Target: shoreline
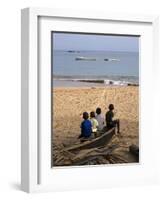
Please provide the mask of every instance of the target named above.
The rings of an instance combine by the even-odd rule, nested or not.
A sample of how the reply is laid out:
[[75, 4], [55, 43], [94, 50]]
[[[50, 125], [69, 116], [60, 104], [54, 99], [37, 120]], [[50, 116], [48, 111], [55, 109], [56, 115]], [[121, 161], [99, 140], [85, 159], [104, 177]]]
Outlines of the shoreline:
[[140, 86], [138, 85], [128, 85], [126, 86], [122, 85], [124, 86], [118, 85], [110, 85], [108, 86], [65, 86], [67, 87], [63, 86], [56, 86], [58, 87], [54, 86], [53, 85], [52, 90], [74, 90], [89, 89], [110, 89], [114, 88], [112, 89], [118, 88], [116, 89], [121, 88], [136, 88]]
[[58, 84], [59, 85], [55, 87], [60, 87], [61, 84], [63, 88], [64, 87], [67, 87], [71, 86], [76, 87], [81, 87], [85, 85], [89, 87], [94, 86], [100, 86], [104, 87], [115, 86], [139, 86], [139, 83], [138, 82], [134, 82], [122, 80], [117, 80], [101, 79], [102, 80], [94, 79], [70, 79], [72, 80], [66, 79], [53, 79], [53, 84], [54, 86]]

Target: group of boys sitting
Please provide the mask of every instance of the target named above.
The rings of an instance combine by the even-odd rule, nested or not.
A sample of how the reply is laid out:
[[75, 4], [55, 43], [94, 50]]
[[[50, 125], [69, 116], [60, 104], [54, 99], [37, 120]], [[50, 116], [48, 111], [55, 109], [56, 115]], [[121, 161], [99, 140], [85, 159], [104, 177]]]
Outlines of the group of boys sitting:
[[[97, 108], [96, 111], [96, 115], [94, 111], [90, 112], [90, 119], [88, 112], [84, 112], [83, 115], [83, 119], [84, 119], [81, 124], [80, 129], [81, 127], [81, 133], [79, 137], [79, 138], [83, 138], [96, 137], [98, 133], [103, 133], [108, 130], [114, 127], [117, 127], [117, 133], [119, 133], [120, 125], [119, 119], [112, 119], [114, 118], [114, 114], [113, 109], [114, 111], [114, 105], [112, 104], [110, 104], [108, 108], [109, 110], [106, 112], [105, 117], [105, 119], [101, 112], [101, 108]], [[105, 124], [106, 121], [106, 126]]]

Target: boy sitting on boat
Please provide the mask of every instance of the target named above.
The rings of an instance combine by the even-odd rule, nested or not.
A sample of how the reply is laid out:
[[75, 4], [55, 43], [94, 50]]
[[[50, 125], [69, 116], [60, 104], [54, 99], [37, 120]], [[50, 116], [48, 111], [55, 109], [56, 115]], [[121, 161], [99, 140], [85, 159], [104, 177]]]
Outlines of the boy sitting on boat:
[[98, 122], [98, 130], [101, 131], [103, 130], [105, 124], [105, 120], [104, 117], [101, 112], [101, 108], [98, 107], [96, 110], [96, 116], [95, 117]]
[[84, 119], [81, 124], [80, 129], [81, 127], [81, 136], [80, 134], [79, 138], [85, 137], [83, 138], [89, 138], [91, 136], [92, 132], [92, 126], [91, 121], [87, 118], [89, 118], [89, 114], [86, 112], [84, 112], [83, 115], [83, 119]]
[[112, 104], [110, 104], [108, 108], [109, 108], [109, 111], [107, 111], [106, 116], [106, 125], [108, 129], [110, 129], [114, 127], [117, 127], [117, 132], [119, 135], [120, 131], [120, 123], [119, 119], [112, 119], [114, 118], [114, 114], [113, 109], [114, 111], [114, 105]]
[[90, 114], [90, 119], [92, 126], [92, 132], [94, 135], [95, 137], [97, 135], [98, 125], [99, 125], [98, 122], [95, 117], [95, 113], [93, 110]]

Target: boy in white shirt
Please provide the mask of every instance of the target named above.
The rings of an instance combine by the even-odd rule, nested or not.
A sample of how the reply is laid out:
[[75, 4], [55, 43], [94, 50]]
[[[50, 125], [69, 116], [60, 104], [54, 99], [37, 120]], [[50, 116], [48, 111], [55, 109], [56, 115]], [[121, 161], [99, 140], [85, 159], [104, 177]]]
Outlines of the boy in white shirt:
[[98, 107], [96, 110], [96, 116], [95, 117], [98, 122], [98, 129], [99, 131], [103, 130], [105, 124], [105, 120], [103, 115], [101, 113], [101, 108]]

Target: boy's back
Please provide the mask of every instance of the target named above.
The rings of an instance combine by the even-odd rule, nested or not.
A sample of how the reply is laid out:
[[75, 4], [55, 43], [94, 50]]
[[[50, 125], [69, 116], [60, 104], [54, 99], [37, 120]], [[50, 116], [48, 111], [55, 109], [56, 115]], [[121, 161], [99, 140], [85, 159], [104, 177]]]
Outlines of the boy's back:
[[97, 132], [98, 122], [95, 118], [91, 118], [90, 120], [92, 125], [92, 132]]
[[87, 119], [85, 120], [81, 123], [81, 136], [84, 137], [90, 137], [91, 135], [92, 130], [92, 126], [90, 120]]
[[108, 126], [112, 123], [114, 115], [114, 114], [110, 109], [108, 112], [107, 110], [106, 117], [106, 125]]
[[105, 119], [104, 121], [104, 116], [101, 114], [97, 114], [96, 117], [95, 117], [98, 122], [98, 129], [101, 130], [105, 127], [104, 126], [105, 122], [104, 123]]

